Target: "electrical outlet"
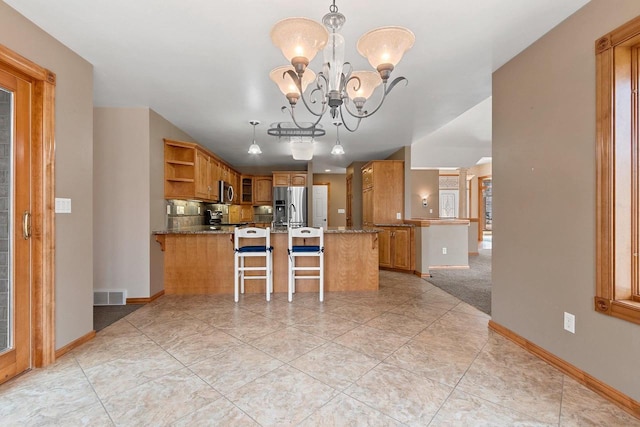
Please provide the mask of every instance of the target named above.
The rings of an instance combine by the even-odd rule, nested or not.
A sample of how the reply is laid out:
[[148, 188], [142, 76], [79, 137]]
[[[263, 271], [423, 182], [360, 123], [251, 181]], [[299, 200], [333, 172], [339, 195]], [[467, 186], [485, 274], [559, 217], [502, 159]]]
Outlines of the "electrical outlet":
[[445, 255], [447, 254], [447, 249], [448, 248], [444, 247], [442, 249], [442, 254]]
[[185, 211], [185, 210], [184, 206], [176, 206], [176, 213], [179, 215], [183, 215]]
[[339, 208], [338, 211], [339, 214], [343, 214], [345, 213], [345, 209]]
[[575, 333], [575, 315], [572, 314], [567, 312], [564, 312], [564, 329], [569, 332], [574, 333]]
[[171, 205], [167, 205], [166, 207], [167, 215], [170, 215], [171, 213]]
[[197, 210], [198, 215], [202, 214], [201, 213], [201, 207], [199, 206], [198, 205]]
[[429, 209], [429, 213], [432, 214], [433, 213], [433, 209]]
[[397, 219], [402, 219], [402, 215], [399, 211], [397, 214]]

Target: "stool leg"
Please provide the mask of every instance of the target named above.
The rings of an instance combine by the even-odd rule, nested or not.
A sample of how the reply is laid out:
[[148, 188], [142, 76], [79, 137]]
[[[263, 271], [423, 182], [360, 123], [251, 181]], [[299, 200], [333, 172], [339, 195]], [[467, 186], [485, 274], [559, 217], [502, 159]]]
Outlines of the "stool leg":
[[239, 288], [238, 277], [238, 255], [234, 253], [234, 301], [237, 302], [239, 301], [239, 296], [238, 292]]
[[292, 269], [293, 267], [292, 262], [293, 256], [289, 254], [288, 261], [288, 284], [287, 282], [288, 290], [288, 301], [292, 303], [292, 274], [293, 270]]
[[241, 255], [240, 260], [240, 282], [241, 294], [245, 294], [245, 273], [244, 269], [245, 263], [245, 257]]
[[269, 253], [268, 251], [265, 255], [265, 279], [266, 301], [270, 301], [271, 293], [271, 286], [269, 276], [269, 261], [270, 261], [269, 257]]
[[319, 259], [319, 264], [320, 268], [319, 275], [319, 301], [323, 303], [324, 297], [324, 260], [323, 253], [321, 253]]

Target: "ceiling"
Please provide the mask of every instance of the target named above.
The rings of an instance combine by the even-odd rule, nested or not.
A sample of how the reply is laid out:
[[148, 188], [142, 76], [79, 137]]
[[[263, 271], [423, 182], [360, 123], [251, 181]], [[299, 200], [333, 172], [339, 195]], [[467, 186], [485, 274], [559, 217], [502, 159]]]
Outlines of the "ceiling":
[[[270, 70], [285, 63], [284, 57], [271, 42], [269, 32], [275, 21], [292, 16], [304, 16], [320, 21], [329, 8], [331, 1], [251, 0], [216, 1], [206, 0], [102, 0], [3, 0], [94, 65], [94, 104], [101, 107], [150, 107], [241, 171], [262, 168], [306, 169], [307, 162], [293, 160], [287, 143], [266, 134], [270, 123], [291, 121], [289, 116], [280, 110], [288, 102], [269, 78]], [[397, 85], [376, 115], [362, 121], [359, 131], [350, 133], [341, 128], [340, 138], [347, 154], [340, 157], [328, 154], [337, 137], [329, 116], [321, 122], [328, 134], [316, 140], [312, 165], [314, 173], [341, 172], [352, 162], [383, 158], [404, 146], [412, 145], [412, 168], [471, 166], [482, 157], [491, 156], [491, 73], [589, 1], [587, 0], [397, 0], [393, 2], [378, 0], [337, 0], [336, 4], [347, 20], [342, 32], [347, 44], [346, 58], [357, 69], [370, 69], [369, 63], [354, 49], [358, 38], [370, 29], [390, 25], [404, 26], [415, 32], [416, 42], [395, 69], [392, 77], [405, 76], [409, 83]], [[246, 154], [253, 137], [249, 120], [260, 120], [255, 136], [264, 153], [258, 156]], [[319, 54], [309, 66], [319, 71], [322, 59]]]

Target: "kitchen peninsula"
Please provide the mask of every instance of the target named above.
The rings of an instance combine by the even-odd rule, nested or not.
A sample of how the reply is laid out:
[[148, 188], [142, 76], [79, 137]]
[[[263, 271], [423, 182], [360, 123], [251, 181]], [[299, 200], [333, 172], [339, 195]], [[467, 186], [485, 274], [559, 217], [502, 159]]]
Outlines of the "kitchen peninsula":
[[[234, 274], [233, 227], [223, 227], [219, 230], [212, 230], [207, 226], [196, 226], [178, 230], [154, 232], [155, 236], [164, 253], [164, 294], [233, 294]], [[367, 291], [378, 290], [378, 229], [358, 229], [347, 227], [329, 228], [325, 231], [324, 242], [325, 272], [324, 287], [325, 291]], [[273, 253], [273, 277], [274, 293], [287, 292], [287, 243], [288, 235], [286, 231], [271, 230], [271, 244], [274, 248]], [[296, 292], [318, 292], [317, 280], [299, 280], [296, 285]], [[264, 280], [251, 280], [245, 284], [245, 293], [264, 292]], [[305, 260], [312, 263], [316, 260]]]

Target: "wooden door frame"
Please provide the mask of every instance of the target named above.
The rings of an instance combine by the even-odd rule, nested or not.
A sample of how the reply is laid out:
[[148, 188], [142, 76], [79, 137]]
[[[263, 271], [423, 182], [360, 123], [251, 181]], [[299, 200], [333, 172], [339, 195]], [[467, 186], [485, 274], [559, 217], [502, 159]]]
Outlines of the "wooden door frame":
[[480, 243], [483, 239], [484, 234], [483, 233], [483, 228], [485, 212], [483, 200], [483, 184], [482, 184], [485, 179], [492, 179], [492, 175], [487, 175], [483, 176], [479, 176], [478, 179], [478, 240]]
[[31, 255], [31, 367], [43, 367], [55, 362], [55, 233], [54, 196], [55, 124], [55, 96], [56, 74], [38, 65], [0, 44], [0, 67], [7, 71], [32, 82], [31, 121], [31, 189], [30, 193], [32, 222]]

